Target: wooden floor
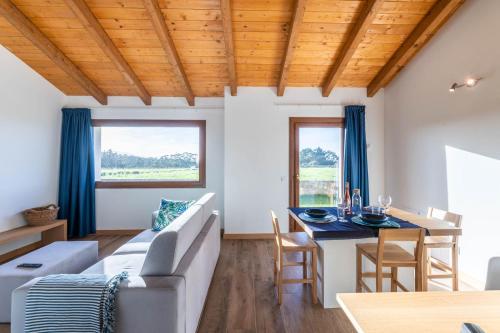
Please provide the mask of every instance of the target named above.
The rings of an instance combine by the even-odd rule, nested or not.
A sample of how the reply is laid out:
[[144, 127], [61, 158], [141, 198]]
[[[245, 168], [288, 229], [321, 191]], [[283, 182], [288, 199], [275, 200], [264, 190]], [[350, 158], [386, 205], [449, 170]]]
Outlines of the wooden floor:
[[[302, 285], [286, 285], [284, 289], [283, 302], [280, 308], [277, 304], [273, 285], [272, 252], [272, 240], [223, 240], [221, 253], [199, 326], [198, 333], [233, 332], [285, 332], [289, 333], [302, 332], [312, 333], [317, 332], [355, 332], [347, 318], [341, 310], [325, 310], [318, 304], [312, 305], [310, 288]], [[303, 268], [297, 267], [287, 268], [291, 273], [286, 277], [294, 277], [301, 278]]]

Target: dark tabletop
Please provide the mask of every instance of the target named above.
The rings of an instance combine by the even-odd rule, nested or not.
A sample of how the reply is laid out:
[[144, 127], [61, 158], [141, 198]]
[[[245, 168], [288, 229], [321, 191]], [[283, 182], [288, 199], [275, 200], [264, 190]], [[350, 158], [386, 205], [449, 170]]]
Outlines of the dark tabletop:
[[[345, 219], [349, 222], [340, 222], [336, 221], [332, 223], [314, 223], [305, 221], [299, 218], [299, 214], [312, 207], [302, 208], [291, 207], [289, 210], [298, 217], [308, 230], [305, 230], [316, 240], [341, 239], [356, 239], [378, 237], [379, 228], [360, 225], [352, 222], [351, 220], [354, 215], [347, 215]], [[404, 220], [388, 215], [392, 221], [397, 222], [400, 226], [400, 228], [421, 228], [419, 226]], [[317, 207], [326, 210], [332, 215], [337, 216], [337, 209], [334, 207]]]

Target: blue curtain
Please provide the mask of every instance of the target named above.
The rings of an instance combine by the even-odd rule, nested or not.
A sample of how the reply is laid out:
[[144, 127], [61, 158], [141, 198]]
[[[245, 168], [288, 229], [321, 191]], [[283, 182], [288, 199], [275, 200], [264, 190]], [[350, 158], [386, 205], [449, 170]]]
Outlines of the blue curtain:
[[356, 188], [360, 189], [363, 205], [369, 205], [369, 191], [368, 168], [365, 127], [365, 106], [359, 105], [350, 105], [345, 107], [345, 133], [344, 156], [344, 181], [349, 182], [351, 191]]
[[95, 233], [96, 228], [95, 217], [95, 188], [93, 132], [91, 122], [90, 109], [71, 109], [65, 108], [61, 110], [63, 114], [62, 123], [60, 158], [59, 187], [59, 218], [68, 220], [68, 237], [82, 237], [90, 233]]

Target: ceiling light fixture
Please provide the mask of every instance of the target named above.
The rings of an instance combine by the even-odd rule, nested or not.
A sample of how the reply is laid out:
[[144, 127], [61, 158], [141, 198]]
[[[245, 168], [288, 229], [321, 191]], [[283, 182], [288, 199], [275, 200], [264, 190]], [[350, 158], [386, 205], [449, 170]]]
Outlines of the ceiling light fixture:
[[478, 79], [472, 78], [468, 78], [465, 83], [467, 87], [471, 87], [475, 86], [480, 79], [479, 77]]
[[482, 79], [483, 78], [467, 78], [464, 83], [460, 84], [456, 83], [456, 82], [452, 84], [450, 88], [449, 87], [449, 92], [453, 93], [457, 89], [465, 86], [468, 87], [474, 87], [477, 83], [478, 81]]

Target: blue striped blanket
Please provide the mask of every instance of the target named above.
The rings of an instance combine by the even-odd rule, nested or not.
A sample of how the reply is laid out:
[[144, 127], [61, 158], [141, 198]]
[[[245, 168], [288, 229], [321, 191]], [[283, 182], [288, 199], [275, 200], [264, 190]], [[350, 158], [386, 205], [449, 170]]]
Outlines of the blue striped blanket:
[[67, 274], [50, 275], [41, 279], [32, 286], [28, 292], [25, 309], [25, 332], [30, 333], [82, 332], [109, 333], [114, 332], [114, 309], [119, 283], [127, 277], [127, 273], [123, 272], [112, 277], [98, 274], [93, 275]]

